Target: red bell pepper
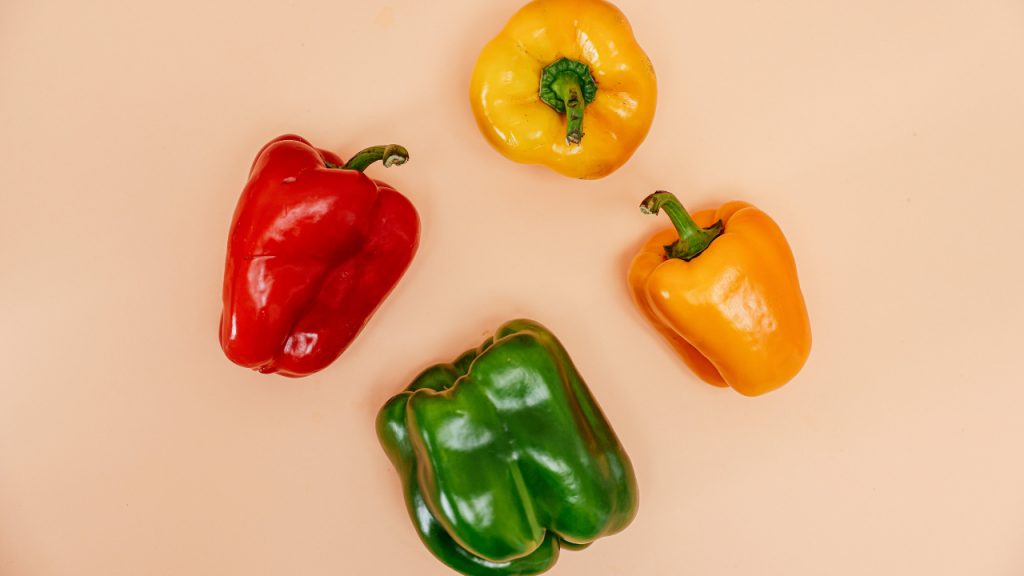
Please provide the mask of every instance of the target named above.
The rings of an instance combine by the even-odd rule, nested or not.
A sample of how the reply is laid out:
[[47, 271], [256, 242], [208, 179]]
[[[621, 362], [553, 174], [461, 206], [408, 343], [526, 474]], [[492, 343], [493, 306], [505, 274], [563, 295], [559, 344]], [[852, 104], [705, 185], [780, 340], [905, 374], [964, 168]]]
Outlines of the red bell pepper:
[[295, 377], [307, 376], [328, 366], [348, 347], [409, 266], [419, 243], [419, 216], [410, 201], [387, 184], [369, 178], [361, 171], [379, 159], [387, 166], [403, 164], [409, 157], [404, 148], [394, 145], [364, 149], [345, 164], [336, 154], [316, 148], [299, 136], [284, 135], [268, 143], [257, 155], [234, 213], [226, 257], [220, 337], [221, 347], [231, 362], [262, 372]]

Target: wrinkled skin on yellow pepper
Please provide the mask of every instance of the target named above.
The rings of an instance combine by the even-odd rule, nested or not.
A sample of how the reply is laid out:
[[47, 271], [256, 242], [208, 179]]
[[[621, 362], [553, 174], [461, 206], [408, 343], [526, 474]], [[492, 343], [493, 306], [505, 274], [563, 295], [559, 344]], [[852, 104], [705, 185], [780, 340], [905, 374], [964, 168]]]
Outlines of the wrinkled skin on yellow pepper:
[[503, 30], [482, 49], [473, 71], [470, 86], [471, 105], [478, 126], [489, 143], [504, 156], [518, 163], [543, 165], [565, 176], [590, 180], [607, 176], [625, 163], [646, 137], [655, 113], [657, 90], [653, 66], [635, 39], [627, 19], [615, 6], [602, 0], [535, 0], [518, 11], [508, 22]]
[[731, 387], [745, 396], [756, 396], [775, 390], [790, 381], [803, 368], [811, 349], [810, 325], [792, 251], [780, 228], [767, 214], [745, 202], [728, 202], [717, 210], [707, 210], [688, 215], [672, 194], [662, 192], [649, 196], [640, 207], [644, 212], [657, 214], [663, 208], [677, 227], [654, 234], [633, 260], [628, 275], [629, 288], [639, 308], [700, 379], [718, 387]]

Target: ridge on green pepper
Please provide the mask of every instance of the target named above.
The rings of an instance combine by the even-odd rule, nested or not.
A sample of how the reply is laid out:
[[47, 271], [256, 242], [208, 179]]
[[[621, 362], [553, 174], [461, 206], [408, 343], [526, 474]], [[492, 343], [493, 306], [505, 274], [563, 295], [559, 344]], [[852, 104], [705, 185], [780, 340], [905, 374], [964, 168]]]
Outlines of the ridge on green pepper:
[[473, 576], [529, 575], [544, 572], [556, 563], [560, 548], [583, 549], [598, 538], [619, 532], [633, 520], [638, 508], [638, 489], [630, 460], [562, 345], [546, 328], [531, 320], [514, 320], [503, 325], [477, 349], [467, 351], [450, 364], [438, 364], [421, 373], [407, 389], [390, 400], [377, 415], [377, 431], [380, 442], [402, 479], [409, 514], [424, 544], [438, 559], [459, 572]]

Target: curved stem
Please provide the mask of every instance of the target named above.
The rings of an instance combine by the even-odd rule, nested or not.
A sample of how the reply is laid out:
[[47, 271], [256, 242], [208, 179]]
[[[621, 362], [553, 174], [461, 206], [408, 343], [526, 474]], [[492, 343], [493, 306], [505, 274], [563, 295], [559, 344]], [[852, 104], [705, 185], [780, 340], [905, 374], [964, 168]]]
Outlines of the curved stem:
[[382, 160], [385, 167], [390, 167], [393, 165], [401, 165], [408, 161], [409, 157], [408, 151], [402, 146], [394, 144], [384, 146], [378, 146], [367, 148], [357, 153], [342, 166], [335, 165], [325, 160], [326, 165], [331, 168], [335, 168], [356, 170], [362, 172], [370, 165], [375, 162]]
[[679, 234], [679, 240], [665, 247], [667, 258], [678, 258], [689, 261], [696, 257], [709, 247], [713, 240], [723, 233], [724, 227], [721, 219], [708, 228], [701, 228], [696, 224], [676, 197], [671, 192], [659, 191], [645, 198], [639, 207], [643, 213], [657, 215], [662, 208], [669, 217]]

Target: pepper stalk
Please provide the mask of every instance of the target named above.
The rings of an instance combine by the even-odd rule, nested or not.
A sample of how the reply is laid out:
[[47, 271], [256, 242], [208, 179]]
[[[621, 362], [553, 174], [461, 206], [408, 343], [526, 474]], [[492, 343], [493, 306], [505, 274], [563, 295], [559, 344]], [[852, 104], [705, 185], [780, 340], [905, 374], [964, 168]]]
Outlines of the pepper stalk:
[[402, 146], [395, 144], [383, 146], [376, 146], [364, 149], [357, 153], [341, 166], [336, 165], [327, 160], [322, 158], [328, 168], [356, 170], [362, 172], [369, 166], [375, 162], [383, 160], [384, 167], [388, 167], [401, 165], [408, 161], [409, 157], [408, 151]]
[[567, 115], [567, 128], [566, 143], [579, 145], [583, 136], [582, 128], [584, 108], [596, 98], [597, 87], [589, 68], [586, 64], [563, 57], [545, 68], [541, 73], [539, 93], [541, 99], [559, 113]]
[[724, 226], [721, 220], [707, 228], [702, 228], [695, 223], [678, 199], [670, 192], [658, 191], [644, 199], [640, 206], [641, 211], [645, 214], [657, 215], [662, 208], [666, 212], [679, 234], [679, 239], [671, 244], [664, 247], [667, 258], [680, 258], [687, 262], [698, 256], [709, 247], [712, 242], [724, 232]]

